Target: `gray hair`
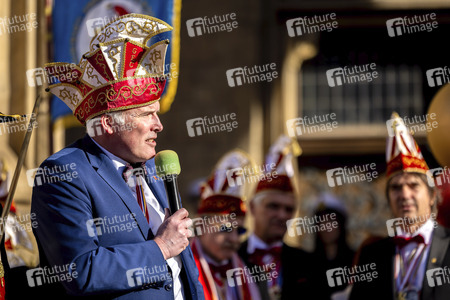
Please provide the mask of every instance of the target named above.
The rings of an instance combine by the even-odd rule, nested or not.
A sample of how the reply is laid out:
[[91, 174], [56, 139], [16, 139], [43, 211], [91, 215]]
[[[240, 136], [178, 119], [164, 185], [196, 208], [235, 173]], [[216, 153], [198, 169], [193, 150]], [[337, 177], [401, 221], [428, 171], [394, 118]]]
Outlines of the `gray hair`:
[[110, 117], [113, 121], [112, 127], [113, 126], [124, 126], [126, 121], [125, 120], [125, 116], [124, 111], [111, 111], [113, 112], [108, 112], [101, 115], [95, 117], [86, 121], [86, 128], [88, 135], [92, 137], [96, 135], [95, 131], [91, 129], [93, 129], [97, 125], [101, 123], [101, 119], [103, 115]]

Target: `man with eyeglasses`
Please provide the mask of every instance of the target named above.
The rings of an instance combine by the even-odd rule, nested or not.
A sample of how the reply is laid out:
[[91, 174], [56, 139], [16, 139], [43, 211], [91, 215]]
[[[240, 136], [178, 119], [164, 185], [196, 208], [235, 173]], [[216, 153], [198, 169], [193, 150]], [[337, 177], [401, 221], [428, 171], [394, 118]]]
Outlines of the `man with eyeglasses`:
[[237, 254], [240, 244], [240, 235], [246, 232], [243, 226], [246, 210], [243, 200], [246, 186], [244, 177], [239, 182], [232, 173], [236, 170], [241, 170], [250, 163], [249, 155], [239, 150], [234, 150], [224, 155], [219, 161], [207, 182], [202, 185], [201, 198], [198, 210], [198, 217], [192, 219], [193, 225], [192, 231], [195, 236], [191, 241], [191, 245], [195, 260], [200, 274], [199, 279], [204, 289], [205, 299], [226, 300], [259, 300], [260, 296], [255, 282], [251, 277], [250, 271]]

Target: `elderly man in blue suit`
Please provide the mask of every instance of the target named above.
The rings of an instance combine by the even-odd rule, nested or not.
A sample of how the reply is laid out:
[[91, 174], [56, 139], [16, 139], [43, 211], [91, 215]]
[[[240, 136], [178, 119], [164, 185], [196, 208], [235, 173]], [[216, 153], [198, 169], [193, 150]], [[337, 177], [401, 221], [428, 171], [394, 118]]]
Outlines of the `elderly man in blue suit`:
[[[79, 296], [96, 299], [204, 299], [202, 287], [198, 280], [198, 273], [188, 241], [191, 232], [188, 228], [192, 223], [187, 211], [183, 208], [170, 215], [163, 182], [156, 176], [154, 160], [157, 134], [164, 129], [158, 117], [160, 105], [159, 100], [165, 85], [164, 73], [164, 58], [168, 42], [160, 41], [147, 48], [146, 43], [153, 35], [172, 29], [166, 22], [148, 16], [132, 14], [123, 16], [110, 23], [91, 40], [91, 52], [84, 54], [78, 66], [69, 68], [60, 62], [46, 65], [47, 73], [58, 77], [60, 82], [50, 86], [49, 90], [63, 100], [73, 111], [78, 120], [87, 127], [88, 135], [45, 160], [36, 171], [33, 190], [32, 211], [36, 217], [37, 225], [34, 231], [40, 254], [40, 267], [27, 272], [28, 285], [45, 294], [46, 299]], [[62, 76], [68, 69], [73, 76]]]

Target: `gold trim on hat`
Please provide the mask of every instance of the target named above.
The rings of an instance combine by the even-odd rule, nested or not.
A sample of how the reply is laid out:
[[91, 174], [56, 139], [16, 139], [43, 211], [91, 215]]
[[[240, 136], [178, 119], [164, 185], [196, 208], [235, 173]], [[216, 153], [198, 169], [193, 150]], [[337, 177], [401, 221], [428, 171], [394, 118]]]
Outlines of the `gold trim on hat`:
[[145, 106], [150, 105], [160, 100], [160, 98], [159, 98], [152, 101], [140, 104], [138, 104], [126, 106], [115, 108], [104, 110], [101, 111], [90, 116], [86, 119], [86, 123], [89, 120], [94, 118], [105, 113], [133, 109], [133, 108], [137, 108]]
[[[174, 28], [167, 23], [159, 19], [149, 16], [141, 14], [133, 14], [135, 13], [121, 16], [113, 20], [109, 23], [105, 25], [103, 29], [95, 36], [91, 39], [90, 46], [90, 50], [93, 51], [96, 44], [103, 43], [105, 42], [100, 40], [101, 37], [107, 38], [115, 32], [119, 34], [125, 31], [130, 35], [131, 35], [139, 30], [148, 34], [143, 40], [143, 44], [146, 44], [150, 38], [156, 35], [165, 32], [170, 31]], [[146, 28], [146, 25], [155, 26], [149, 22], [147, 22], [143, 26], [139, 25], [136, 21], [132, 19], [127, 21], [126, 23], [122, 22], [117, 22], [126, 18], [132, 18], [145, 19], [153, 22], [157, 24], [161, 24], [167, 27], [156, 31], [151, 28]], [[129, 26], [127, 25], [134, 23], [135, 26]], [[115, 27], [113, 25], [116, 21], [117, 23]], [[95, 43], [96, 40], [99, 43]]]

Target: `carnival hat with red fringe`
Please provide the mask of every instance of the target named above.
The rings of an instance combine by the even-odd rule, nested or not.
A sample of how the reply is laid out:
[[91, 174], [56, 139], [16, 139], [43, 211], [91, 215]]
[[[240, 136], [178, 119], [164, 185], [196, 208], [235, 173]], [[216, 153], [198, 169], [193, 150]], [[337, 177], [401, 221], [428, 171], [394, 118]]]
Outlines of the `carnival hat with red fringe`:
[[108, 24], [91, 40], [90, 51], [84, 54], [78, 65], [74, 65], [61, 62], [46, 64], [45, 69], [51, 83], [58, 82], [49, 86], [48, 90], [67, 104], [79, 121], [83, 124], [89, 119], [107, 112], [116, 111], [145, 106], [159, 100], [165, 87], [164, 68], [165, 55], [169, 41], [165, 40], [155, 43], [149, 47], [146, 45], [149, 39], [160, 33], [172, 30], [170, 25], [158, 19], [149, 16], [138, 14], [128, 14], [120, 17]]
[[229, 214], [234, 213], [238, 216], [244, 216], [246, 212], [245, 201], [246, 195], [251, 188], [244, 170], [254, 168], [254, 164], [247, 153], [239, 149], [235, 149], [225, 154], [219, 161], [214, 168], [212, 173], [207, 181], [201, 186], [201, 198], [198, 210], [198, 214]]
[[403, 172], [409, 172], [426, 174], [429, 169], [423, 157], [420, 149], [415, 140], [400, 117], [396, 112], [393, 112], [391, 118], [392, 122], [393, 135], [387, 138], [386, 158], [387, 164], [387, 168], [386, 175], [388, 179], [397, 174]]
[[263, 177], [263, 179], [259, 181], [254, 194], [270, 191], [277, 191], [294, 193], [295, 189], [292, 180], [294, 180], [297, 168], [294, 162], [294, 158], [300, 156], [302, 151], [297, 141], [285, 135], [281, 135], [270, 148], [265, 160], [265, 166], [274, 166], [274, 170], [265, 170], [265, 172], [271, 172], [274, 176]]

